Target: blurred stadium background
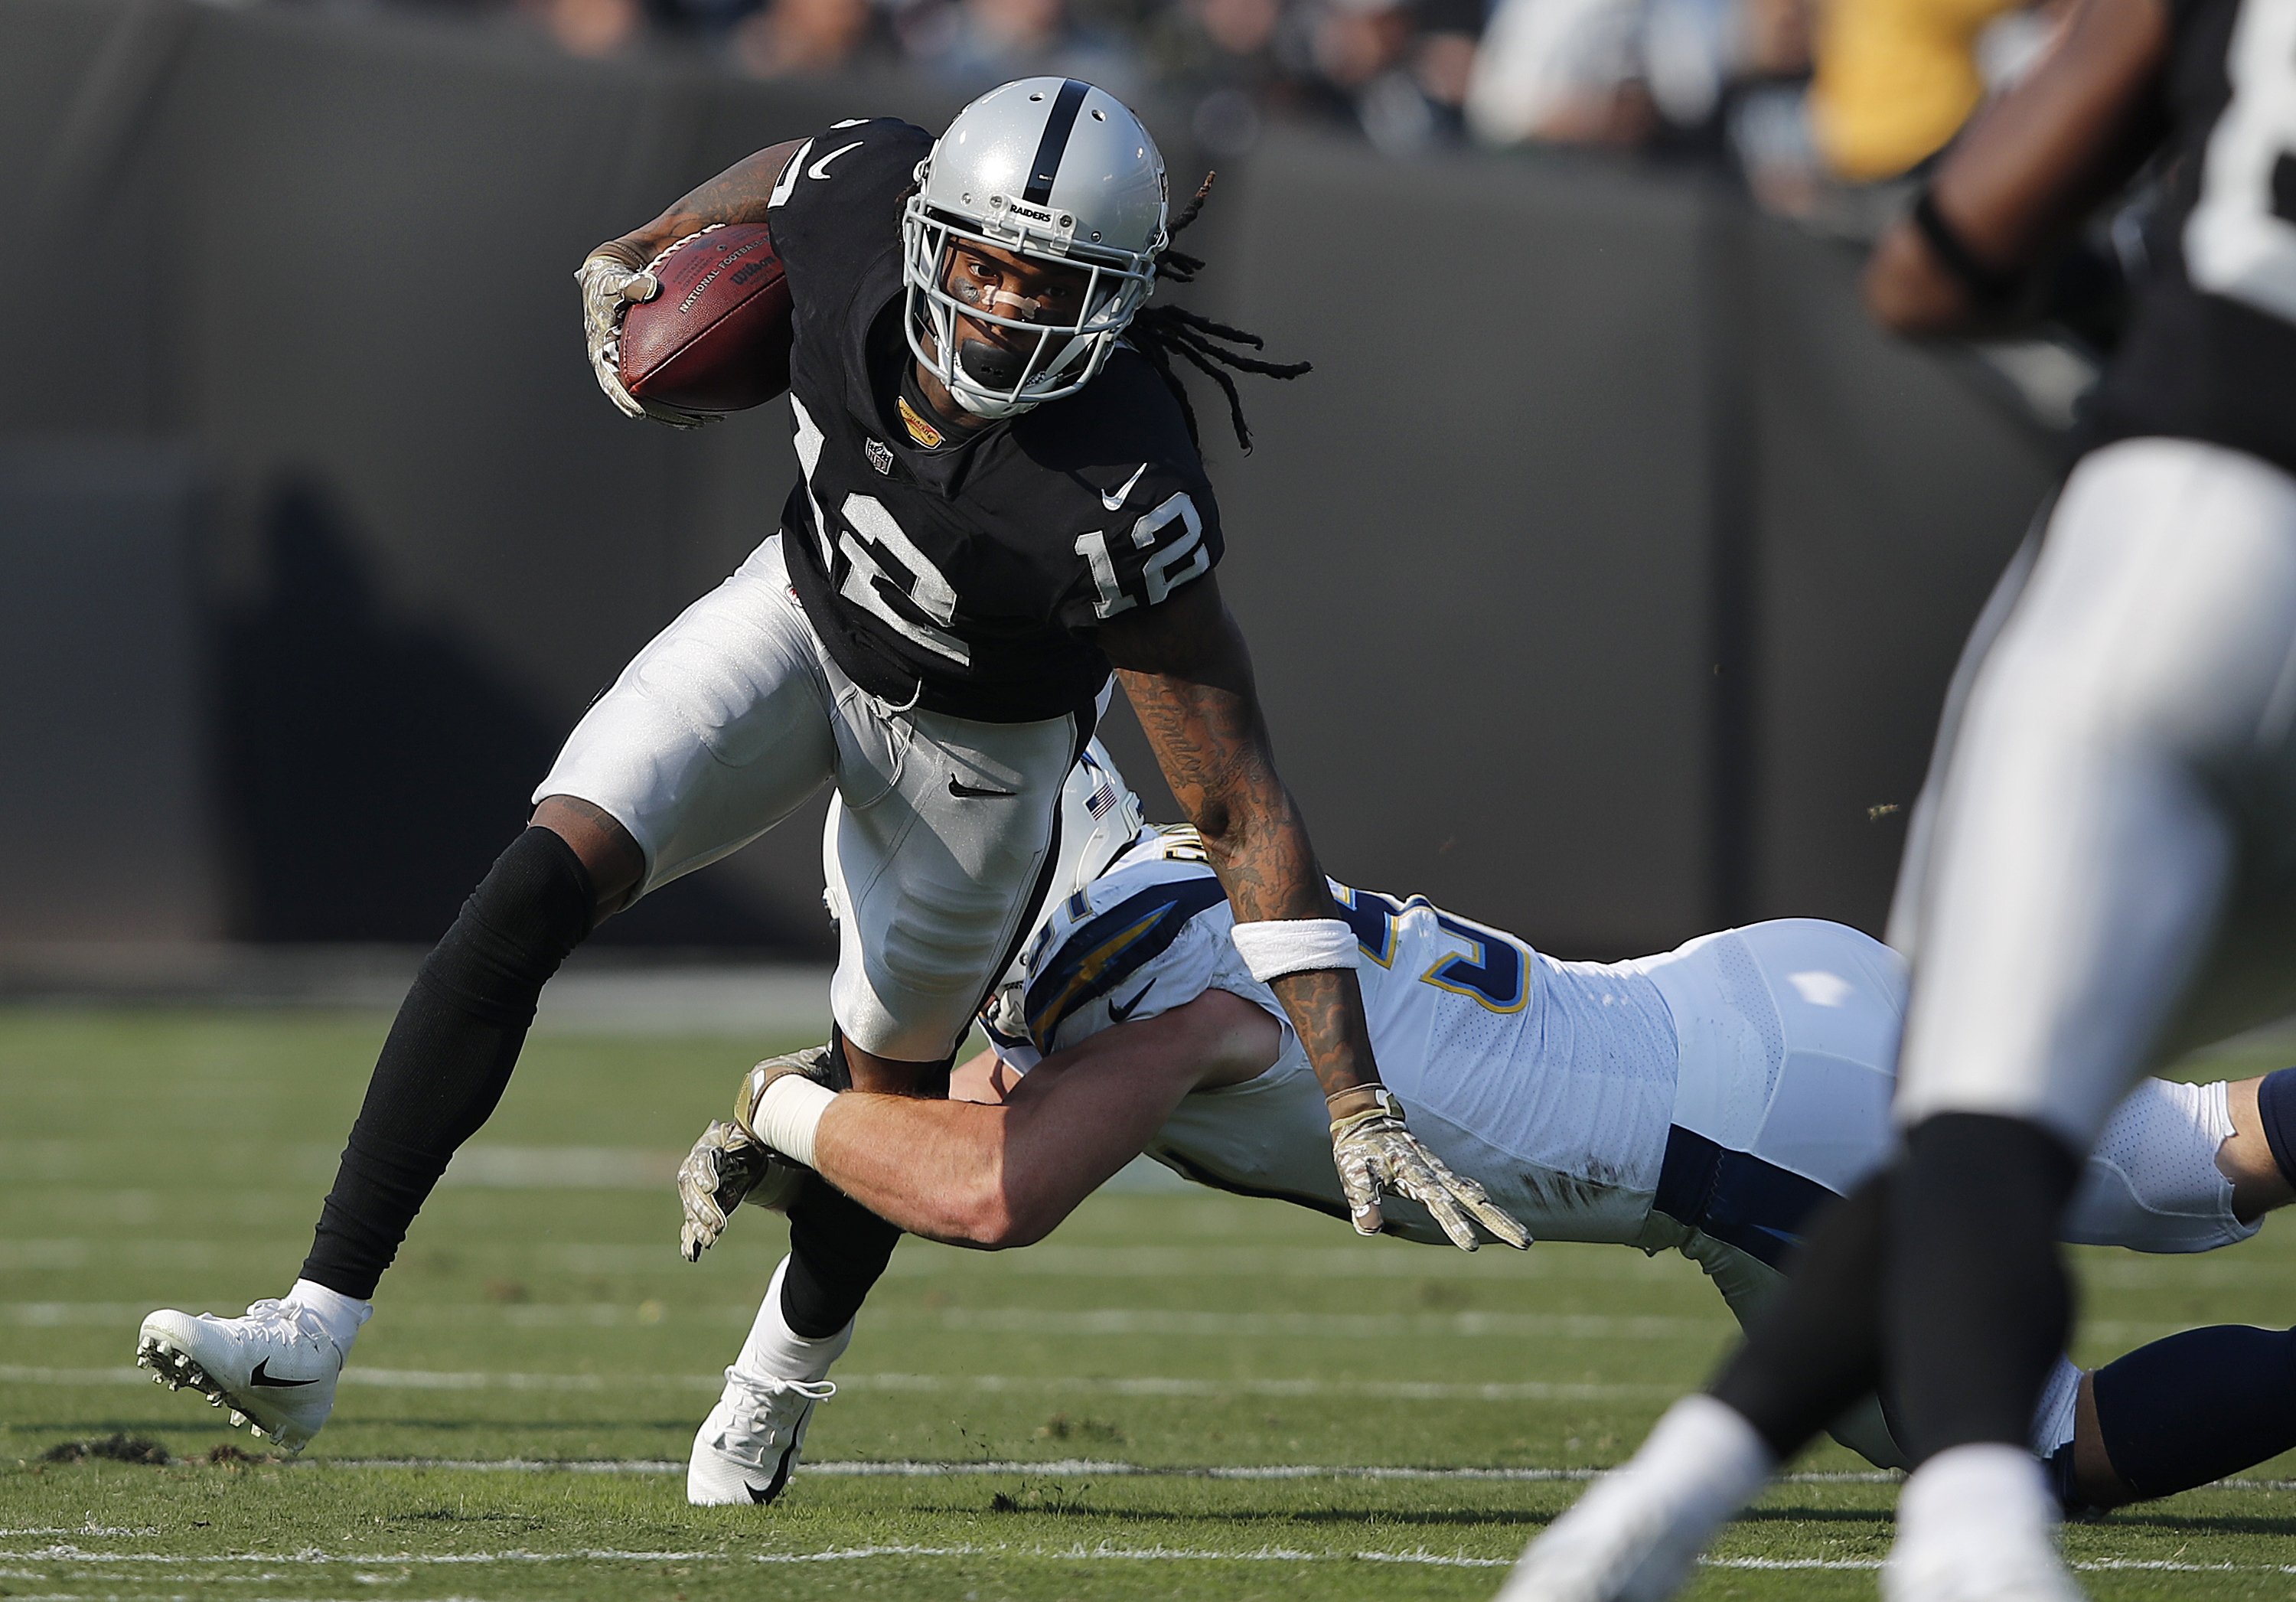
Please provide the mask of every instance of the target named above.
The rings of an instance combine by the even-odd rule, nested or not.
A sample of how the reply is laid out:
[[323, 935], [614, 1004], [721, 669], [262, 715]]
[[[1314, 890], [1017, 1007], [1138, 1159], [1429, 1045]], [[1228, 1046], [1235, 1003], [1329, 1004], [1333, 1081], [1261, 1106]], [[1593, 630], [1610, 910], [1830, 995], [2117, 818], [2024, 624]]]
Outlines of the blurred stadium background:
[[[0, 392], [1, 984], [15, 994], [383, 983], [438, 932], [512, 828], [557, 739], [636, 647], [771, 530], [792, 469], [779, 405], [694, 437], [624, 422], [588, 384], [568, 276], [580, 255], [740, 153], [847, 115], [896, 111], [936, 127], [975, 88], [1044, 66], [1100, 74], [1147, 106], [1179, 188], [1221, 170], [1199, 246], [1213, 261], [1194, 301], [1318, 368], [1297, 386], [1250, 385], [1256, 455], [1207, 428], [1231, 536], [1228, 587], [1251, 633], [1285, 760], [1334, 872], [1438, 898], [1570, 957], [1642, 953], [1727, 922], [1794, 912], [1878, 927], [1945, 678], [1962, 633], [2043, 491], [2087, 359], [2070, 338], [1925, 352], [1874, 333], [1854, 300], [1857, 243], [1904, 185], [1810, 134], [1800, 180], [1784, 185], [1756, 126], [1824, 129], [1833, 39], [1857, 69], [1864, 24], [1933, 33], [1935, 82], [1893, 53], [1929, 131], [1900, 137], [1901, 168], [1936, 147], [2041, 16], [1946, 0], [1834, 0], [1817, 28], [1789, 0], [523, 0], [518, 4], [203, 5], [186, 0], [0, 0], [0, 206], [24, 266]], [[823, 957], [815, 834], [807, 817], [609, 925], [589, 963], [702, 950], [718, 961]], [[1157, 790], [1141, 748], [1119, 741], [1144, 793]], [[1471, 115], [1483, 92], [1523, 115]]]

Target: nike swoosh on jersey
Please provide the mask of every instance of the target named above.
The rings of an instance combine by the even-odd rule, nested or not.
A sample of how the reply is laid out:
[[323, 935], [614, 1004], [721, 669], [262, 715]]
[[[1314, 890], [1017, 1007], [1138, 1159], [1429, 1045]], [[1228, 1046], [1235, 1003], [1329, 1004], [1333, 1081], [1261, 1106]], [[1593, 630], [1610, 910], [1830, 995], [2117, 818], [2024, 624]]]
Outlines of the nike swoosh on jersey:
[[860, 147], [862, 141], [855, 141], [826, 154], [813, 162], [807, 169], [808, 177], [816, 180], [825, 180], [830, 175], [828, 169], [831, 163], [848, 152]]
[[1153, 986], [1154, 982], [1152, 979], [1127, 1003], [1119, 1004], [1113, 1000], [1110, 1003], [1109, 1011], [1111, 1021], [1119, 1024], [1126, 1022], [1139, 1006]]
[[964, 785], [952, 775], [948, 782], [949, 793], [960, 799], [988, 799], [992, 798], [1013, 799], [1018, 793], [988, 788], [979, 788]]
[[267, 1358], [257, 1363], [250, 1375], [250, 1386], [274, 1388], [296, 1388], [317, 1383], [316, 1379], [291, 1380], [273, 1378], [267, 1374]]
[[1144, 461], [1131, 476], [1112, 494], [1104, 491], [1101, 493], [1101, 499], [1104, 508], [1111, 512], [1120, 510], [1144, 472], [1146, 464]]

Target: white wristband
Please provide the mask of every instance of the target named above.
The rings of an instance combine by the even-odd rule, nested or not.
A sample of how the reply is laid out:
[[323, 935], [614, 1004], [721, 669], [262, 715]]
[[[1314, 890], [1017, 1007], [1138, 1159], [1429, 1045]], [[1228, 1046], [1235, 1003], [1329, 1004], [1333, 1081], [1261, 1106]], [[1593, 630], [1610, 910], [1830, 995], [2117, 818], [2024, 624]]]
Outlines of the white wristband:
[[1257, 921], [1234, 924], [1231, 939], [1255, 981], [1264, 983], [1283, 975], [1308, 971], [1357, 968], [1359, 957], [1354, 930], [1341, 918]]
[[814, 1145], [818, 1124], [827, 1106], [836, 1099], [836, 1093], [797, 1073], [787, 1073], [769, 1083], [751, 1115], [751, 1126], [758, 1138], [784, 1156], [808, 1168], [814, 1166]]

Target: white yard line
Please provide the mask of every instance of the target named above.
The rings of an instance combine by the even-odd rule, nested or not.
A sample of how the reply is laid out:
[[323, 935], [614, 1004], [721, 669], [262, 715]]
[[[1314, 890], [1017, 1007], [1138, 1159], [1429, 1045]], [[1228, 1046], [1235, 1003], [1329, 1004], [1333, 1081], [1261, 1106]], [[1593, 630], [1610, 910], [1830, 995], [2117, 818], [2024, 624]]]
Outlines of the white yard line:
[[[1529, 1340], [1715, 1340], [1735, 1327], [1718, 1306], [1711, 1318], [1496, 1312], [1334, 1314], [1284, 1311], [1247, 1313], [1144, 1309], [943, 1308], [872, 1310], [871, 1327], [890, 1329], [921, 1327], [947, 1332], [1081, 1337], [1133, 1336], [1365, 1340], [1456, 1337]], [[748, 1327], [754, 1318], [754, 1304], [732, 1302], [666, 1309], [660, 1302], [523, 1303], [430, 1303], [398, 1310], [394, 1320], [417, 1327], [646, 1327], [667, 1320]], [[39, 1327], [133, 1327], [150, 1309], [132, 1302], [0, 1302], [0, 1324]]]
[[[741, 1553], [726, 1550], [662, 1550], [578, 1549], [556, 1554], [520, 1549], [459, 1554], [376, 1553], [333, 1554], [314, 1547], [291, 1553], [250, 1553], [214, 1556], [94, 1551], [62, 1544], [21, 1552], [0, 1551], [0, 1561], [133, 1564], [180, 1567], [248, 1565], [460, 1566], [574, 1562], [646, 1563], [715, 1561], [770, 1565], [845, 1562], [891, 1557], [1030, 1557], [1058, 1562], [1370, 1562], [1456, 1567], [1505, 1567], [1513, 1559], [1474, 1557], [1460, 1553], [1357, 1551], [1320, 1552], [1269, 1546], [1242, 1551], [1168, 1547], [1132, 1548], [1103, 1544], [1054, 1548], [970, 1543], [953, 1546], [882, 1544], [791, 1553]], [[2296, 1574], [2296, 1565], [2187, 1563], [2172, 1560], [2103, 1559], [2070, 1564], [2079, 1572]], [[1700, 1560], [1704, 1566], [1738, 1571], [1877, 1571], [1883, 1565], [1879, 1559], [1711, 1557]]]
[[[1332, 1394], [1394, 1400], [1495, 1401], [1671, 1397], [1680, 1387], [1660, 1384], [1510, 1382], [1484, 1384], [1422, 1381], [1329, 1381], [1314, 1378], [1211, 1380], [1157, 1376], [1124, 1377], [880, 1373], [839, 1376], [840, 1387], [901, 1393], [1055, 1393], [1223, 1399], [1240, 1395], [1299, 1397]], [[539, 1392], [676, 1391], [715, 1393], [723, 1387], [722, 1376], [541, 1374], [498, 1371], [441, 1371], [389, 1369], [356, 1366], [343, 1371], [342, 1384], [398, 1389], [450, 1391], [497, 1390]], [[0, 1365], [0, 1383], [90, 1385], [152, 1383], [152, 1374], [137, 1368], [57, 1368]]]
[[[1685, 1269], [1624, 1252], [1474, 1254], [1382, 1239], [1332, 1246], [1269, 1245], [1179, 1246], [1047, 1245], [988, 1255], [912, 1239], [890, 1260], [889, 1277], [1000, 1277], [1111, 1278], [1164, 1281], [1217, 1278], [1347, 1280], [1665, 1281]], [[242, 1242], [116, 1236], [0, 1240], [0, 1269], [64, 1269], [115, 1264], [196, 1269], [226, 1266], [246, 1249]], [[577, 1273], [695, 1273], [677, 1254], [673, 1237], [656, 1243], [457, 1244], [457, 1255], [490, 1263], [506, 1261]]]
[[[1601, 1477], [1611, 1470], [1595, 1467], [1472, 1466], [1444, 1467], [1382, 1465], [1143, 1465], [1119, 1460], [1054, 1459], [1037, 1461], [834, 1460], [801, 1463], [796, 1472], [811, 1476], [868, 1478], [935, 1478], [1001, 1476], [1087, 1479], [1168, 1478], [1248, 1482], [1275, 1482], [1324, 1479], [1415, 1482], [1581, 1483]], [[298, 1458], [295, 1466], [351, 1471], [404, 1469], [537, 1474], [672, 1475], [685, 1473], [686, 1463], [670, 1459], [463, 1459], [414, 1458]], [[1898, 1471], [1805, 1471], [1776, 1476], [1782, 1484], [1896, 1484], [1904, 1477]], [[2257, 1480], [2235, 1477], [2218, 1481], [2205, 1489], [2284, 1492], [2296, 1490], [2296, 1480]], [[149, 1534], [157, 1531], [54, 1529], [0, 1530], [0, 1536], [52, 1534]]]

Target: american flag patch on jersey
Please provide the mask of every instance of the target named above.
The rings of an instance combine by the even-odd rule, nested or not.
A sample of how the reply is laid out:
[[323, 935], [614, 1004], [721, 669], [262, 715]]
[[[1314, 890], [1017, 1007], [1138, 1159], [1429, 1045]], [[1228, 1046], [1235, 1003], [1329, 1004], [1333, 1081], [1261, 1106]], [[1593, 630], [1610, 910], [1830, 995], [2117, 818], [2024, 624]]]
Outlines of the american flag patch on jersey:
[[1086, 806], [1091, 817], [1097, 820], [1105, 817], [1118, 803], [1118, 796], [1104, 776], [1086, 800]]

